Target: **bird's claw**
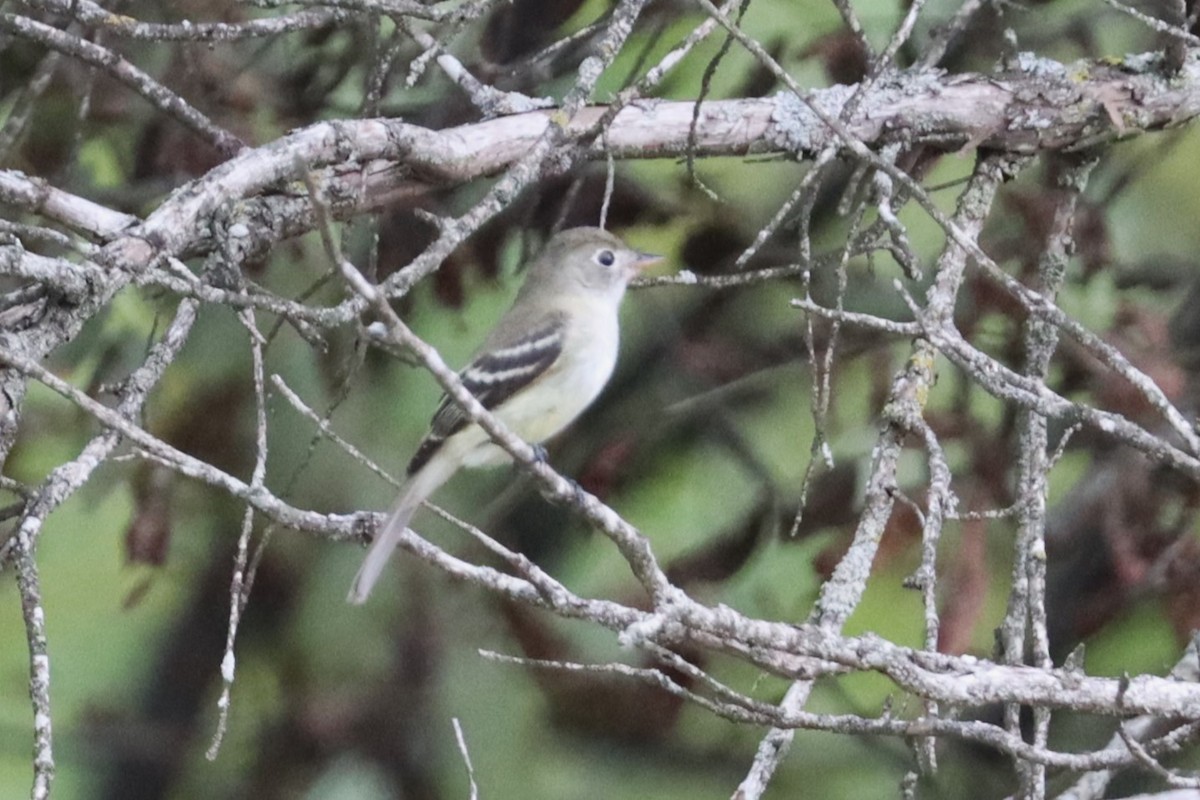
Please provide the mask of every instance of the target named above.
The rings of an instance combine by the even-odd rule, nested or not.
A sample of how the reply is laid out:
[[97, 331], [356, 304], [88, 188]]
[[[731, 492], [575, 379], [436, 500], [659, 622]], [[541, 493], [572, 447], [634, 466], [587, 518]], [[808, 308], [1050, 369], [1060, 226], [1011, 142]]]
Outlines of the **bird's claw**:
[[585, 502], [588, 495], [584, 488], [576, 481], [570, 478], [566, 478], [568, 488], [564, 491], [559, 493], [559, 497], [560, 501], [576, 507], [582, 507]]
[[567, 483], [567, 487], [562, 489], [552, 489], [544, 487], [539, 491], [546, 500], [553, 503], [581, 507], [587, 500], [588, 494], [584, 488], [576, 481], [570, 478], [563, 478]]

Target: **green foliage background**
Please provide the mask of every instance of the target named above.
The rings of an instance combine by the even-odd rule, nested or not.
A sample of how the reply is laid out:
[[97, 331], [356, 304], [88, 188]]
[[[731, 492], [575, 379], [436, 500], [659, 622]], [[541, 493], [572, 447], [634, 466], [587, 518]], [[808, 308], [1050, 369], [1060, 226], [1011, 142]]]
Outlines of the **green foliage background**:
[[[164, 797], [400, 798], [385, 754], [392, 729], [363, 733], [373, 707], [413, 733], [400, 746], [412, 797], [466, 797], [467, 780], [450, 721], [460, 719], [484, 798], [726, 797], [744, 774], [763, 731], [728, 723], [692, 706], [641, 738], [592, 709], [558, 708], [530, 670], [484, 660], [478, 649], [520, 654], [493, 598], [404, 558], [369, 606], [351, 609], [342, 600], [362, 550], [284, 531], [275, 532], [239, 647], [229, 733], [215, 762], [203, 758], [215, 725], [221, 649], [206, 637], [181, 645], [185, 618], [222, 637], [228, 602], [206, 585], [228, 572], [241, 509], [207, 488], [179, 480], [170, 499], [169, 557], [161, 566], [127, 563], [124, 534], [139, 510], [131, 460], [112, 463], [49, 521], [39, 549], [50, 641], [58, 764], [55, 796], [67, 800], [118, 795], [128, 758], [178, 762]], [[656, 444], [626, 464], [607, 501], [650, 537], [665, 563], [746, 525], [764, 492], [790, 520], [814, 433], [807, 361], [795, 344], [804, 319], [787, 304], [804, 289], [791, 282], [739, 290], [706, 322], [704, 336], [725, 354], [790, 346], [794, 353], [721, 385], [704, 386], [671, 361], [640, 362], [637, 356], [674, 339], [707, 299], [707, 291], [681, 287], [638, 290], [626, 301], [624, 352], [612, 391], [551, 454], [556, 465], [575, 475], [603, 448], [626, 435]], [[1060, 304], [1091, 328], [1104, 331], [1127, 303], [1167, 317], [1193, 277], [1200, 139], [1190, 132], [1142, 137], [1112, 149], [1097, 176], [1098, 188], [1138, 163], [1133, 181], [1101, 213], [1113, 255], [1106, 271], [1072, 281]], [[186, 174], [137, 175], [138, 164], [164, 156], [144, 135], [153, 113], [114, 85], [97, 85], [97, 112], [80, 124], [76, 91], [64, 79], [47, 94], [28, 139], [7, 165], [34, 171], [56, 152], [64, 188], [144, 214]], [[695, 267], [681, 257], [690, 238], [712, 227], [751, 237], [790, 194], [806, 167], [773, 160], [714, 159], [697, 163], [697, 176], [721, 198], [715, 203], [690, 185], [683, 165], [669, 160], [621, 164], [617, 172], [658, 214], [621, 230], [638, 247], [670, 254], [670, 269]], [[148, 406], [147, 425], [157, 432], [173, 430], [246, 476], [253, 456], [253, 409], [246, 335], [228, 309], [206, 307], [189, 343]], [[344, 57], [359, 41], [344, 31], [326, 37], [283, 36], [237, 73], [248, 49], [217, 44], [211, 54], [249, 102], [237, 124], [256, 143], [308, 122], [354, 114], [362, 99], [364, 64]], [[565, 583], [582, 594], [629, 598], [635, 583], [609, 543], [561, 515], [534, 513], [541, 526], [514, 533], [507, 510], [541, 502], [508, 470], [458, 477], [437, 501], [483, 527], [498, 519]], [[338, 432], [395, 475], [400, 473], [438, 398], [431, 377], [372, 352], [332, 419]], [[496, 276], [467, 254], [455, 267], [461, 304], [425, 284], [402, 303], [403, 316], [454, 365], [462, 363], [512, 296], [524, 247], [519, 219], [506, 221]], [[282, 487], [300, 470], [290, 496], [298, 505], [327, 510], [386, 507], [393, 490], [325, 440], [307, 455], [314, 429], [279, 397], [271, 396], [269, 486]], [[744, 566], [700, 595], [770, 619], [803, 620], [821, 582], [814, 564], [846, 531], [832, 525], [791, 541], [782, 522], [765, 533]], [[900, 742], [801, 732], [770, 797], [894, 797], [913, 754]], [[177, 298], [128, 290], [52, 361], [54, 369], [81, 389], [120, 379], [168, 319]], [[1083, 0], [1060, 0], [1004, 13], [1022, 46], [1059, 60], [1146, 50], [1154, 41], [1135, 25]], [[23, 795], [30, 778], [28, 660], [15, 586], [3, 580], [0, 596], [0, 797]], [[837, 464], [863, 465], [876, 436], [875, 382], [897, 365], [907, 343], [878, 343], [837, 363], [828, 436]], [[1165, 672], [1179, 655], [1180, 641], [1157, 596], [1127, 605], [1088, 639], [1087, 669], [1098, 674]], [[744, 28], [772, 46], [802, 86], [827, 85], [827, 63], [804, 52], [835, 33], [840, 19], [829, 3], [754, 0]], [[34, 385], [7, 475], [32, 485], [77, 452], [97, 428], [62, 399]], [[849, 632], [872, 631], [906, 645], [922, 641], [920, 597], [901, 585], [919, 558], [912, 541], [888, 550]], [[267, 364], [318, 410], [330, 403], [355, 347], [350, 329], [319, 355], [286, 327], [270, 344]], [[999, 797], [1011, 789], [1004, 762], [949, 744], [938, 773], [924, 779], [922, 797]], [[988, 656], [1008, 592], [1011, 526], [1000, 521], [987, 526], [988, 575], [971, 648]], [[811, 711], [875, 713], [891, 696], [898, 714], [917, 713], [918, 705], [880, 678], [860, 676], [819, 684]], [[329, 268], [315, 236], [281, 244], [255, 278], [282, 295], [296, 295]], [[673, 9], [656, 43], [653, 24], [641, 29], [601, 83], [597, 101], [620, 88], [637, 63], [652, 63], [701, 19]], [[898, 268], [884, 258], [852, 262], [847, 307], [901, 317], [907, 314], [891, 289]], [[580, 660], [640, 662], [605, 632], [538, 617]], [[456, 91], [432, 69], [412, 90], [393, 80], [384, 112], [420, 115]], [[310, 118], [296, 119], [271, 94], [303, 64], [329, 91]], [[661, 95], [694, 99], [720, 40], [715, 36], [677, 68]], [[726, 435], [670, 436], [690, 420], [688, 406], [724, 391], [734, 398], [721, 414]], [[706, 665], [722, 680], [765, 701], [779, 700], [787, 685], [718, 659]], [[755, 72], [752, 60], [735, 46], [713, 78], [709, 97], [736, 97]], [[860, 0], [855, 6], [876, 43], [883, 43], [904, 10], [894, 2]], [[1054, 503], [1087, 475], [1094, 453], [1071, 450], [1052, 475]], [[905, 210], [914, 247], [929, 266], [943, 237], [921, 213]], [[177, 65], [167, 46], [120, 44], [143, 67], [169, 76]], [[28, 53], [0, 52], [13, 78], [0, 83], [0, 122], [12, 108]], [[944, 155], [924, 181], [931, 187], [969, 175], [973, 154]], [[1025, 234], [1016, 204], [999, 203], [988, 231], [992, 241]], [[181, 686], [201, 682], [195, 713], [148, 710], [152, 694], [168, 710], [176, 677]], [[453, 552], [474, 553], [464, 536], [426, 514], [420, 529]], [[968, 406], [977, 426], [997, 426], [1006, 410], [975, 389]], [[945, 364], [932, 408], [954, 407], [961, 382]], [[344, 233], [356, 263], [368, 263], [372, 242], [361, 225]], [[587, 1], [559, 31], [570, 32], [606, 13], [607, 3]], [[436, 199], [441, 209], [462, 211], [483, 190], [477, 185]], [[835, 216], [813, 232], [820, 248], [836, 248], [845, 227]], [[979, 326], [999, 346], [1012, 331], [1013, 321], [992, 313]], [[987, 69], [998, 55], [984, 47], [964, 53], [954, 69]], [[1108, 733], [1066, 721], [1054, 734], [1093, 744]], [[980, 457], [965, 439], [949, 449], [957, 472]], [[1168, 271], [1157, 290], [1129, 280], [1148, 268]], [[260, 13], [195, 2], [187, 14]], [[1010, 196], [1039, 190], [1036, 169], [1012, 187]], [[923, 19], [943, 21], [955, 6], [932, 2]], [[176, 675], [162, 658], [170, 648], [186, 656]], [[733, 434], [770, 481], [734, 453]], [[915, 454], [905, 474], [918, 485], [924, 468]], [[953, 554], [962, 534], [952, 525], [942, 551]], [[313, 301], [335, 302], [341, 289], [330, 284]], [[464, 53], [483, 32], [471, 28], [459, 41]], [[958, 186], [935, 195], [950, 210]], [[563, 91], [570, 74], [542, 89]], [[1092, 41], [1066, 35], [1083, 25]]]

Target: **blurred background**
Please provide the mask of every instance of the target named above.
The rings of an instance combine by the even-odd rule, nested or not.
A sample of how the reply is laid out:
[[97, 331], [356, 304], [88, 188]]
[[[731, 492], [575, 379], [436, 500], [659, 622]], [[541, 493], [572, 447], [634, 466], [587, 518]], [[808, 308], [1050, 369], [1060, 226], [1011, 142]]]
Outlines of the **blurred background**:
[[[363, 549], [279, 529], [265, 551], [240, 635], [229, 732], [214, 762], [204, 758], [215, 729], [232, 564], [243, 508], [224, 495], [133, 457], [110, 462], [48, 522], [39, 548], [53, 675], [58, 798], [465, 798], [469, 786], [451, 720], [459, 720], [484, 798], [726, 798], [744, 775], [764, 730], [733, 724], [628, 678], [543, 671], [485, 660], [478, 651], [597, 663], [644, 663], [605, 631], [508, 604], [401, 555], [364, 609], [343, 602]], [[834, 351], [831, 409], [820, 425], [834, 465], [817, 464], [798, 529], [792, 533], [817, 431], [804, 316], [788, 305], [798, 295], [834, 302], [837, 276], [831, 270], [725, 290], [679, 285], [634, 289], [623, 308], [623, 351], [611, 386], [569, 433], [549, 446], [550, 461], [645, 532], [674, 580], [698, 598], [772, 620], [802, 621], [854, 529], [881, 406], [911, 343], [846, 327]], [[1073, 437], [1052, 474], [1048, 605], [1056, 660], [1084, 641], [1089, 674], [1166, 673], [1200, 614], [1194, 485], [1086, 431]], [[1061, 307], [1123, 351], [1189, 413], [1194, 407], [1200, 136], [1187, 128], [1135, 137], [1107, 151], [1079, 208], [1077, 244]], [[422, 50], [385, 18], [368, 15], [316, 29], [218, 44], [103, 41], [254, 145], [322, 119], [382, 114], [437, 129], [479, 119], [464, 95], [432, 65], [410, 88], [404, 77]], [[221, 163], [216, 151], [108, 78], [64, 58], [35, 93], [30, 88], [46, 66], [41, 46], [14, 37], [0, 40], [0, 124], [29, 104], [30, 123], [0, 154], [0, 167], [20, 169], [113, 208], [144, 216], [172, 189]], [[609, 226], [640, 249], [668, 254], [662, 271], [723, 275], [804, 177], [808, 166], [774, 158], [712, 158], [618, 163]], [[516, 292], [523, 265], [553, 229], [598, 223], [606, 169], [597, 163], [528, 189], [396, 306], [406, 321], [459, 367]], [[365, 348], [353, 326], [328, 332], [319, 347], [262, 313], [267, 363], [347, 440], [397, 476], [425, 429], [440, 392], [431, 377], [394, 356]], [[235, 475], [249, 476], [254, 460], [254, 399], [246, 332], [229, 308], [206, 305], [188, 344], [149, 402], [143, 424], [170, 443]], [[461, 474], [434, 499], [531, 558], [579, 594], [640, 602], [639, 588], [610, 542], [540, 496], [512, 469]], [[512, 0], [466, 25], [429, 28], [480, 78], [504, 89], [560, 98], [612, 5], [598, 0]], [[1092, 0], [986, 6], [940, 62], [949, 71], [989, 70], [1018, 48], [1063, 61], [1157, 50], [1163, 43], [1138, 23]], [[991, 657], [1010, 586], [1013, 523], [1005, 519], [949, 524], [941, 549], [942, 651]], [[1011, 505], [1016, 414], [942, 362], [928, 417], [948, 451], [963, 512]], [[272, 394], [267, 485], [299, 507], [338, 512], [386, 508], [394, 491]], [[801, 732], [768, 797], [893, 797], [915, 758], [902, 741]], [[860, 81], [867, 59], [831, 2], [753, 0], [742, 23], [805, 87]], [[48, 365], [98, 398], [136, 366], [179, 302], [165, 292], [127, 289]], [[428, 194], [341, 227], [346, 255], [378, 281], [408, 263], [433, 237], [416, 212], [464, 213], [489, 185], [483, 181]], [[902, 504], [892, 518], [866, 599], [847, 627], [918, 647], [923, 635], [920, 594], [902, 585], [919, 563], [920, 523]], [[24, 796], [31, 778], [28, 661], [16, 587], [0, 580], [0, 797]], [[1002, 191], [982, 242], [1012, 274], [1029, 277], [1046, 238], [1055, 167], [1038, 161]], [[35, 384], [5, 475], [34, 486], [96, 433], [91, 418]], [[720, 33], [696, 48], [656, 92], [674, 99], [765, 96], [781, 87], [736, 44], [723, 56]], [[248, 268], [247, 278], [277, 294], [329, 306], [344, 294], [316, 235], [285, 241]], [[643, 72], [704, 19], [688, 1], [652, 2], [594, 96], [601, 103]], [[1015, 787], [1007, 759], [951, 741], [921, 797], [1003, 797]], [[1020, 364], [1023, 320], [1004, 295], [973, 277], [960, 302], [960, 329], [990, 354]], [[1139, 396], [1067, 344], [1051, 366], [1057, 391], [1152, 424]], [[819, 682], [808, 710], [873, 715], [890, 699], [897, 714], [919, 713], [921, 705], [874, 675]], [[848, 261], [846, 308], [906, 320], [895, 261], [883, 254]], [[129, 1], [112, 7], [141, 20], [240, 21], [281, 12], [221, 0]], [[838, 252], [848, 228], [839, 208], [854, 168], [849, 164], [820, 181], [809, 228], [816, 253]], [[950, 211], [974, 154], [919, 153], [911, 168]], [[688, 656], [724, 681], [764, 701], [778, 701], [787, 684], [704, 652]], [[857, 0], [854, 5], [872, 42], [882, 47], [908, 6], [894, 0]], [[900, 214], [927, 275], [944, 239], [928, 216], [907, 207]], [[453, 553], [493, 564], [466, 535], [424, 511], [414, 527]], [[1056, 715], [1054, 746], [1098, 747], [1112, 726]], [[898, 61], [910, 65], [957, 5], [931, 0]], [[749, 268], [795, 263], [801, 236], [791, 219], [751, 260]], [[928, 477], [921, 451], [902, 463], [903, 490], [919, 503]], [[385, 58], [393, 65], [376, 97], [366, 90]], [[1116, 795], [1145, 785], [1135, 775], [1113, 788]], [[829, 329], [813, 320], [819, 353]]]

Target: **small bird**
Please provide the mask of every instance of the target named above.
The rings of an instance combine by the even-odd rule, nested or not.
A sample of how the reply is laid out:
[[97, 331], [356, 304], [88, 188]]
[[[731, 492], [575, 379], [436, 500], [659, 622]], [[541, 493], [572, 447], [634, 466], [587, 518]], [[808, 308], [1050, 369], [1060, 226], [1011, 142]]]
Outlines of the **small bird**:
[[[661, 261], [663, 257], [631, 249], [613, 234], [598, 228], [581, 227], [553, 235], [531, 267], [513, 303], [459, 375], [465, 387], [511, 431], [534, 445], [554, 436], [580, 415], [600, 393], [614, 370], [619, 344], [618, 310], [629, 281], [647, 267]], [[478, 424], [472, 423], [452, 398], [444, 395], [433, 417], [430, 428], [408, 465], [407, 478], [386, 522], [378, 532], [354, 580], [347, 600], [355, 605], [365, 602], [417, 508], [461, 467], [494, 466], [511, 460]]]

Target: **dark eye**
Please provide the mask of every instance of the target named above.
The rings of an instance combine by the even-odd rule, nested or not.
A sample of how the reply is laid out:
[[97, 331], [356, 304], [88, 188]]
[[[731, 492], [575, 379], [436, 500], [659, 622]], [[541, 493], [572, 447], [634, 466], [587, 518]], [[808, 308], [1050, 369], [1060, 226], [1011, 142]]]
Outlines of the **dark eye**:
[[597, 252], [595, 259], [600, 265], [608, 267], [613, 265], [615, 261], [615, 254], [610, 250], [605, 249]]

